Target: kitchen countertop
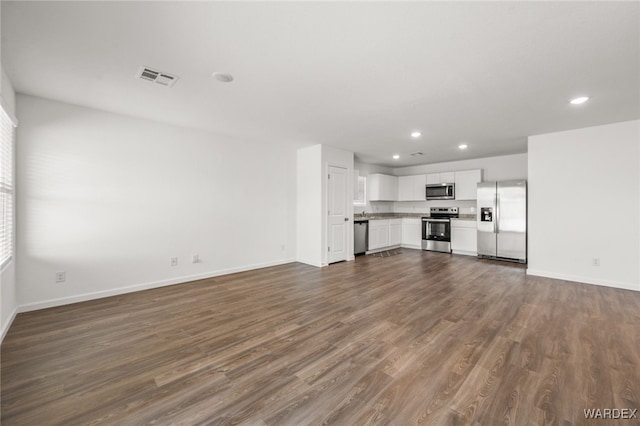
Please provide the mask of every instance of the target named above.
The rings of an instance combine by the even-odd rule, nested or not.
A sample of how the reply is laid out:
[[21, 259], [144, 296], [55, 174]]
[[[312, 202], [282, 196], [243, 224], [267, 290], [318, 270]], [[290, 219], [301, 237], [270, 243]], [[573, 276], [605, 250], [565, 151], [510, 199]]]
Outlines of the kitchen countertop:
[[413, 218], [419, 219], [429, 214], [415, 213], [377, 213], [373, 214], [368, 212], [366, 216], [362, 216], [359, 214], [354, 214], [354, 221], [369, 220], [386, 220], [390, 219]]
[[[419, 219], [423, 217], [429, 217], [429, 213], [376, 213], [374, 214], [368, 214], [364, 217], [359, 214], [354, 214], [354, 222], [369, 220], [384, 220], [393, 219], [410, 218], [414, 218]], [[456, 219], [460, 220], [475, 221], [477, 216], [474, 214], [462, 214]]]

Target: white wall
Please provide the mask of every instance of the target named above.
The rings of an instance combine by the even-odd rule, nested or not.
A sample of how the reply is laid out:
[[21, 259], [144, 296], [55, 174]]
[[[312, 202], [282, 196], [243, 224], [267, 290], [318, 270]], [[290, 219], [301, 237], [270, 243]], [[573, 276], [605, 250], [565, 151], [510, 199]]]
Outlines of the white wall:
[[[28, 310], [180, 282], [198, 278], [292, 261], [295, 255], [295, 149], [265, 144], [251, 144], [199, 131], [171, 126], [28, 96], [18, 95], [18, 114], [21, 119], [18, 135], [17, 163], [18, 231], [17, 275], [20, 310]], [[55, 272], [65, 270], [66, 283], [54, 283]], [[171, 256], [179, 257], [179, 266], [170, 267]], [[191, 264], [192, 254], [199, 254], [201, 263]]]
[[297, 151], [297, 241], [297, 261], [319, 267], [323, 265], [322, 250], [322, 228], [321, 224], [323, 219], [322, 210], [322, 145], [315, 145], [307, 148], [302, 148]]
[[[0, 342], [1, 342], [9, 328], [17, 312], [16, 284], [15, 275], [15, 244], [14, 246], [14, 257], [0, 272]], [[15, 92], [10, 81], [3, 68], [0, 67], [1, 76], [0, 83], [0, 102], [5, 110], [15, 119]], [[14, 216], [14, 224], [17, 223]], [[14, 244], [15, 242], [15, 231], [14, 233]], [[15, 197], [14, 199], [14, 207], [15, 205]]]
[[15, 109], [16, 105], [15, 96], [15, 92], [11, 82], [4, 70], [2, 67], [1, 71], [0, 90], [0, 94], [2, 101], [2, 105], [9, 114], [15, 117], [16, 111]]
[[[320, 267], [328, 264], [327, 244], [327, 178], [330, 166], [338, 166], [347, 169], [347, 190], [349, 195], [353, 194], [353, 153], [323, 145], [316, 145], [299, 149], [297, 155], [297, 261]], [[348, 239], [347, 244], [348, 251], [347, 260], [353, 260], [353, 221], [350, 219], [347, 234]], [[353, 219], [353, 205], [348, 203], [348, 216]]]
[[[638, 266], [640, 257], [640, 121], [626, 122], [529, 137], [528, 150], [529, 188], [529, 269], [528, 274], [623, 288], [640, 290], [640, 273]], [[592, 266], [593, 258], [599, 258], [600, 266]]]
[[527, 179], [527, 153], [522, 154], [518, 154], [483, 158], [422, 165], [397, 168], [393, 169], [393, 174], [400, 176], [409, 175], [477, 169], [483, 169], [483, 180], [488, 181], [493, 181], [515, 179]]

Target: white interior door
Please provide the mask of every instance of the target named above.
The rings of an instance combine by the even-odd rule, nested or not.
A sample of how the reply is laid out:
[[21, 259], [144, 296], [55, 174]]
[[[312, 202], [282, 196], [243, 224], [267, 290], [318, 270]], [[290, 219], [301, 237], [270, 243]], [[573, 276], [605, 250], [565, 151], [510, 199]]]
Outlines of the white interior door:
[[340, 261], [347, 260], [348, 234], [349, 227], [348, 204], [347, 179], [347, 169], [329, 165], [328, 186], [328, 235], [327, 239], [329, 248], [328, 253], [328, 263], [332, 263]]

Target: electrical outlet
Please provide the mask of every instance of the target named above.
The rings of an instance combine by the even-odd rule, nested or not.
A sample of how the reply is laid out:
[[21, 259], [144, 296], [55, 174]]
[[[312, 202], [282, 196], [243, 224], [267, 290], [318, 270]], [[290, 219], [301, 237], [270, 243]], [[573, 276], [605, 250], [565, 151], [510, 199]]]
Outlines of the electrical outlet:
[[58, 283], [65, 282], [66, 280], [66, 272], [64, 271], [59, 271], [55, 273], [55, 282]]
[[600, 259], [598, 258], [593, 258], [592, 261], [592, 266], [600, 266]]
[[285, 246], [283, 243], [281, 246], [281, 251], [285, 251]]
[[178, 264], [178, 258], [176, 257], [172, 257], [171, 256], [170, 261], [171, 266], [177, 266]]
[[198, 263], [200, 262], [199, 255], [200, 254], [194, 254], [192, 257], [192, 263]]

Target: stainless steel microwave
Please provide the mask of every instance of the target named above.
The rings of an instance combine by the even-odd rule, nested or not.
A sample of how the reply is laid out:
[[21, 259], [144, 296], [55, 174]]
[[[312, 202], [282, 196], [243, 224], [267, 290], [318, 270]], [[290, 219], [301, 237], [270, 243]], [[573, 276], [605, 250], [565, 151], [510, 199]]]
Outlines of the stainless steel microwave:
[[442, 183], [440, 184], [432, 184], [426, 185], [426, 200], [451, 200], [455, 199], [455, 183]]

